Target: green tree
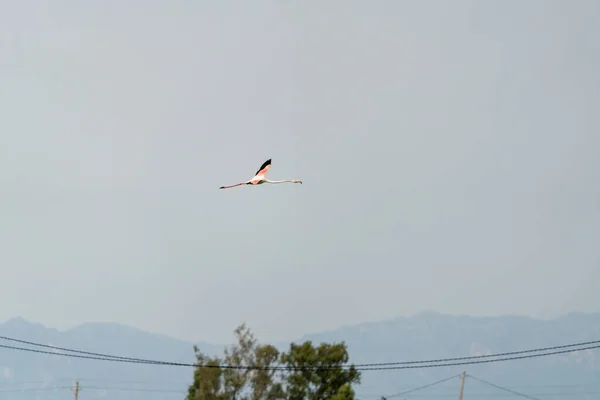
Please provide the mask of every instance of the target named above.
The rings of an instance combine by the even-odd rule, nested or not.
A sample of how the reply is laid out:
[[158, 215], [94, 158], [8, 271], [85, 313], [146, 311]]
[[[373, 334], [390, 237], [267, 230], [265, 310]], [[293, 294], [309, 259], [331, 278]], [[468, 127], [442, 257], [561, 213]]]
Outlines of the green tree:
[[[236, 343], [224, 349], [224, 358], [206, 356], [194, 346], [197, 362], [200, 366], [194, 371], [194, 379], [188, 390], [187, 400], [323, 400], [354, 400], [354, 391], [351, 384], [360, 383], [360, 373], [352, 366], [345, 368], [349, 358], [345, 343], [331, 344], [323, 343], [316, 347], [309, 341], [299, 345], [291, 344], [288, 352], [282, 353], [272, 345], [259, 343], [244, 322], [235, 331]], [[272, 367], [289, 367], [297, 370], [277, 371]], [[227, 366], [246, 366], [251, 368], [227, 368]]]
[[305, 399], [320, 400], [330, 399], [347, 400], [355, 399], [351, 384], [360, 383], [360, 372], [352, 365], [346, 369], [343, 365], [348, 363], [349, 357], [346, 346], [344, 342], [333, 344], [322, 343], [316, 348], [310, 340], [299, 345], [292, 343], [288, 352], [282, 355], [282, 363], [291, 368], [310, 368], [296, 370], [288, 373], [285, 379], [287, 396], [287, 400], [301, 400]]
[[[279, 359], [279, 352], [274, 346], [258, 344], [256, 339], [244, 322], [234, 332], [236, 339], [236, 343], [224, 349], [224, 355], [222, 359], [217, 357], [210, 357], [200, 352], [198, 348], [194, 347], [197, 362], [200, 366], [194, 371], [194, 380], [188, 391], [187, 400], [275, 400], [284, 399], [281, 384], [275, 381], [274, 370], [270, 369]], [[256, 366], [263, 367], [266, 369], [236, 368], [229, 368], [225, 366]], [[219, 366], [219, 368], [209, 368], [212, 366]]]
[[[234, 331], [237, 341], [237, 343], [224, 350], [225, 355], [224, 362], [227, 365], [237, 366], [238, 365], [251, 366], [255, 364], [255, 356], [256, 340], [244, 322]], [[253, 371], [249, 369], [224, 369], [223, 376], [224, 393], [227, 399], [248, 399], [245, 397], [240, 397], [247, 384], [251, 374]]]
[[196, 362], [200, 365], [205, 365], [208, 367], [202, 368], [196, 368], [194, 372], [194, 379], [193, 384], [189, 387], [188, 392], [187, 400], [225, 400], [226, 398], [221, 390], [221, 383], [223, 370], [219, 367], [223, 364], [218, 357], [209, 357], [200, 352], [197, 346], [194, 346], [194, 351], [196, 355]]
[[[274, 400], [285, 399], [285, 393], [281, 382], [276, 381], [276, 370], [272, 369], [254, 369], [252, 375], [251, 380], [252, 396], [252, 400]], [[255, 349], [255, 366], [259, 368], [266, 368], [279, 366], [280, 353], [273, 345], [258, 345]]]
[[332, 398], [331, 396], [331, 400], [354, 400], [355, 396], [355, 393], [351, 385], [352, 384], [346, 384], [342, 386], [341, 386], [339, 390], [337, 392]]

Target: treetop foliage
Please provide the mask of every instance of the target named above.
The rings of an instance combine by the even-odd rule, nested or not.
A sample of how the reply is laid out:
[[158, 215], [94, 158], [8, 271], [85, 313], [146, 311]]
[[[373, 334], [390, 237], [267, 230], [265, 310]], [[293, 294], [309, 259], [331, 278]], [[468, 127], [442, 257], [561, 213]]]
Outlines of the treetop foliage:
[[[291, 343], [288, 352], [281, 352], [271, 344], [260, 344], [244, 322], [235, 331], [236, 343], [226, 348], [222, 357], [208, 357], [195, 346], [194, 350], [199, 367], [195, 369], [193, 383], [189, 386], [187, 400], [354, 400], [353, 384], [360, 383], [360, 373], [354, 366], [344, 367], [348, 362], [349, 356], [345, 343], [321, 344], [315, 347], [310, 340], [300, 344]], [[244, 369], [222, 368], [227, 365], [245, 366], [264, 368], [284, 367], [293, 368], [308, 368], [293, 370], [259, 369]], [[201, 365], [212, 366], [207, 368]]]

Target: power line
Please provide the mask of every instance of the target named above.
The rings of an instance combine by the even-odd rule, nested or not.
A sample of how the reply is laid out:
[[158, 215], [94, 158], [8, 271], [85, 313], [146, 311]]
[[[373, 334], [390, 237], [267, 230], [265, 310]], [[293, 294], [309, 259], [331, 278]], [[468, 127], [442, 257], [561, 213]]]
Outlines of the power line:
[[[167, 380], [163, 381], [151, 380], [129, 380], [113, 379], [91, 378], [84, 377], [77, 380], [81, 382], [94, 382], [107, 383], [130, 384], [157, 385], [157, 384], [164, 385], [188, 385], [189, 381], [177, 381]], [[8, 381], [0, 382], [0, 388], [8, 386], [31, 385], [44, 385], [50, 382], [73, 381], [73, 377], [63, 377], [61, 378], [53, 378], [49, 380], [14, 381]]]
[[[537, 392], [526, 394], [491, 383], [467, 374], [468, 377], [515, 395], [537, 400], [534, 396], [552, 397], [556, 396], [579, 395], [599, 395], [600, 391], [595, 391], [591, 390], [585, 391], [584, 387], [586, 384], [528, 385], [523, 387], [536, 388], [582, 388], [584, 391]], [[79, 385], [86, 390], [117, 392], [135, 392], [174, 393], [187, 393], [187, 391], [182, 389], [126, 387], [96, 386]], [[47, 387], [29, 388], [8, 388], [4, 389], [0, 388], [0, 393], [33, 392], [40, 392], [72, 389], [72, 386], [45, 386]], [[432, 383], [391, 395], [377, 397], [383, 399], [389, 399], [416, 392], [445, 382], [460, 377], [461, 373]], [[416, 397], [425, 396], [429, 398], [456, 397], [455, 393], [435, 393], [413, 394], [409, 397]], [[86, 378], [79, 381], [102, 381], [120, 383], [133, 383], [154, 384], [154, 381], [124, 381], [116, 380], [90, 379]], [[470, 392], [470, 396], [485, 398], [501, 397], [502, 394]], [[15, 384], [45, 383], [43, 381], [22, 381]], [[375, 393], [371, 395], [362, 394], [357, 396], [357, 398], [376, 397]], [[187, 383], [177, 383], [187, 385]], [[69, 378], [58, 379], [64, 380]]]
[[541, 399], [526, 394], [509, 389], [492, 383], [468, 374], [467, 376], [472, 379], [474, 379], [480, 382], [496, 388], [507, 392], [515, 395], [530, 399], [531, 400], [539, 400]]
[[132, 392], [145, 392], [168, 393], [187, 393], [187, 390], [166, 389], [144, 388], [140, 388], [118, 387], [109, 387], [87, 386], [83, 386], [87, 390], [98, 390], [109, 391]]
[[[383, 399], [388, 399], [401, 396], [435, 386], [440, 384], [462, 376], [464, 374], [468, 377], [490, 386], [507, 392], [515, 395], [527, 398], [531, 400], [541, 400], [537, 398], [530, 395], [513, 390], [470, 375], [471, 374], [462, 373], [428, 384], [415, 388], [401, 392], [391, 395], [380, 397]], [[456, 395], [436, 394], [431, 394], [428, 396], [454, 396]], [[478, 396], [491, 397], [494, 395], [486, 394], [481, 394]], [[551, 395], [551, 393], [547, 393]]]
[[[380, 363], [371, 363], [353, 364], [356, 368], [382, 367], [386, 366], [420, 364], [441, 363], [468, 360], [474, 360], [488, 358], [494, 358], [524, 354], [550, 351], [569, 348], [600, 344], [600, 340], [590, 341], [531, 349], [482, 355], [422, 360], [404, 361]], [[105, 353], [98, 353], [69, 348], [60, 347], [19, 339], [12, 338], [0, 335], [0, 339], [56, 350], [82, 354], [103, 358], [133, 361], [141, 363], [159, 364], [185, 366], [195, 366], [190, 364], [162, 361], [147, 359], [118, 356]], [[599, 346], [581, 348], [567, 351], [567, 352], [598, 348]], [[15, 346], [14, 349], [22, 349]], [[465, 364], [455, 364], [459, 366]], [[224, 365], [219, 367], [226, 368]], [[0, 347], [6, 347], [1, 344]], [[553, 354], [561, 354], [559, 353], [550, 353]]]
[[[417, 364], [432, 363], [449, 362], [487, 358], [493, 358], [509, 356], [530, 353], [541, 352], [576, 347], [600, 344], [600, 340], [584, 342], [540, 348], [492, 354], [473, 356], [455, 357], [451, 358], [435, 359], [416, 361], [386, 362], [388, 363], [358, 364], [354, 364], [358, 367], [384, 366]], [[582, 350], [580, 349], [567, 351], [567, 352]], [[598, 346], [593, 347], [597, 348]]]
[[[189, 386], [189, 380], [134, 380], [105, 378], [85, 377], [78, 378], [80, 383], [111, 384], [144, 385], [145, 388], [150, 385], [167, 387], [171, 386]], [[600, 382], [580, 381], [580, 382], [544, 384], [539, 383], [527, 384], [508, 385], [514, 390], [519, 389], [538, 390], [572, 390], [576, 389], [589, 390], [593, 390], [593, 393], [600, 393]], [[36, 385], [42, 385], [43, 389], [47, 383], [55, 382], [73, 381], [74, 377], [66, 377], [55, 378], [48, 380], [5, 381], [0, 383], [0, 391], [4, 388], [9, 389], [16, 389], [15, 386]], [[396, 386], [398, 390], [404, 390], [413, 389], [413, 385], [405, 385]], [[368, 397], [379, 396], [379, 394], [361, 394], [361, 397]], [[543, 394], [554, 394], [554, 392], [544, 392]], [[537, 393], [529, 393], [533, 396]], [[572, 394], [571, 392], [566, 394]]]
[[[79, 390], [83, 389], [90, 390], [115, 391], [124, 392], [145, 392], [168, 393], [188, 393], [184, 390], [169, 389], [149, 388], [116, 387], [110, 387], [88, 386], [79, 385]], [[57, 390], [61, 390], [74, 389], [70, 386], [49, 386], [51, 387], [31, 388], [22, 388], [4, 389], [0, 389], [0, 393], [29, 392], [50, 391]]]
[[[379, 364], [367, 364], [311, 367], [305, 366], [298, 367], [278, 366], [267, 367], [235, 365], [206, 365], [191, 363], [161, 361], [117, 356], [93, 352], [99, 356], [85, 355], [92, 353], [73, 349], [62, 348], [31, 342], [26, 342], [29, 344], [82, 354], [68, 354], [4, 345], [0, 345], [1, 348], [59, 356], [106, 361], [140, 364], [175, 366], [250, 370], [269, 370], [300, 371], [324, 369], [347, 368], [353, 367], [358, 370], [362, 371], [385, 370], [414, 369], [455, 366], [487, 363], [540, 357], [577, 351], [600, 348], [600, 345], [572, 348], [580, 344], [563, 345], [552, 347], [557, 349], [562, 348], [570, 348], [567, 350], [559, 350], [548, 352], [510, 357], [498, 357], [493, 359], [473, 360], [481, 356], [465, 357], [458, 358], [471, 361], [427, 364], [437, 360], [412, 361], [391, 363]], [[514, 354], [537, 351], [541, 349], [530, 350], [499, 354]], [[455, 359], [439, 359], [439, 361], [451, 361]], [[18, 339], [7, 338], [14, 341], [25, 342]], [[600, 343], [600, 341], [594, 341], [589, 343]]]
[[159, 363], [158, 361], [150, 360], [146, 360], [138, 358], [125, 357], [112, 355], [103, 353], [98, 353], [80, 350], [48, 345], [40, 343], [19, 339], [12, 338], [4, 336], [0, 336], [0, 339], [39, 347], [47, 348], [60, 351], [65, 351], [70, 352], [105, 358], [111, 358], [115, 359], [136, 361], [143, 362], [155, 363]]
[[[0, 345], [1, 348], [59, 356], [106, 361], [140, 364], [153, 365], [175, 366], [230, 369], [247, 370], [270, 370], [293, 371], [321, 370], [325, 369], [346, 368], [352, 367], [347, 365], [337, 366], [326, 366], [310, 367], [306, 366], [296, 367], [266, 367], [254, 366], [232, 365], [209, 365], [174, 362], [124, 359], [116, 358], [99, 357], [74, 354], [57, 353], [53, 352], [34, 349], [23, 348], [12, 346]], [[522, 359], [534, 358], [591, 349], [600, 348], [600, 345], [550, 352], [511, 357], [500, 358], [484, 360], [448, 363], [417, 365], [403, 365], [380, 367], [355, 367], [356, 370], [363, 371], [388, 370], [413, 369], [444, 367], [499, 362]]]
[[[583, 395], [596, 395], [600, 394], [600, 391], [584, 391], [576, 392], [570, 391], [572, 392], [551, 392], [531, 393], [530, 396], [540, 396], [545, 397]], [[449, 398], [456, 399], [456, 393], [441, 393], [411, 394], [406, 398], [413, 398], [424, 397], [425, 399], [438, 398]], [[499, 397], [506, 398], [507, 394], [501, 393], [473, 392], [469, 391], [468, 398], [492, 398]], [[362, 395], [357, 395], [356, 399], [364, 399], [368, 397], [380, 399], [384, 399], [387, 398], [375, 395], [368, 396]]]
[[40, 391], [59, 390], [72, 389], [72, 387], [68, 386], [51, 386], [53, 387], [32, 388], [24, 388], [4, 389], [0, 389], [0, 393], [19, 392], [29, 392]]
[[425, 385], [405, 391], [390, 395], [386, 396], [383, 396], [383, 398], [387, 399], [401, 396], [410, 393], [425, 389], [445, 382], [459, 377], [462, 375], [458, 374], [453, 376]]

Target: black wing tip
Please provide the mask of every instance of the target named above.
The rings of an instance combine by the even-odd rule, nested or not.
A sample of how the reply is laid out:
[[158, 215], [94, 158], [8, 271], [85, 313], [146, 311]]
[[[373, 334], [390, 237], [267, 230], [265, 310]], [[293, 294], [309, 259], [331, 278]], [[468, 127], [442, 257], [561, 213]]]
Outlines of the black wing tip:
[[266, 161], [265, 161], [257, 171], [256, 174], [257, 174], [262, 170], [269, 165], [271, 165], [271, 161], [273, 160], [269, 159]]

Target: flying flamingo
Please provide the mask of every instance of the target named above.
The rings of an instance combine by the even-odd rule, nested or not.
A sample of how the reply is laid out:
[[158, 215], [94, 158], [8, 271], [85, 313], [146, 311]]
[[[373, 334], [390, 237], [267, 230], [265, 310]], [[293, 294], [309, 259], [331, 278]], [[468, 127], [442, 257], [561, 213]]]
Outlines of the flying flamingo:
[[218, 189], [225, 189], [243, 185], [258, 185], [266, 183], [275, 184], [287, 182], [303, 184], [301, 180], [283, 180], [273, 181], [266, 178], [266, 172], [270, 169], [271, 165], [271, 159], [266, 160], [262, 165], [251, 180], [228, 186], [222, 186]]

